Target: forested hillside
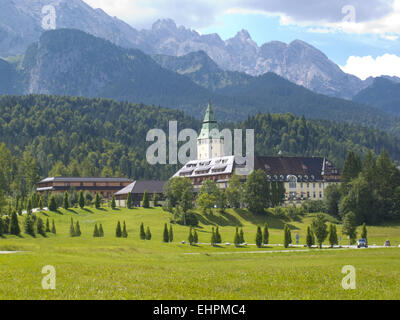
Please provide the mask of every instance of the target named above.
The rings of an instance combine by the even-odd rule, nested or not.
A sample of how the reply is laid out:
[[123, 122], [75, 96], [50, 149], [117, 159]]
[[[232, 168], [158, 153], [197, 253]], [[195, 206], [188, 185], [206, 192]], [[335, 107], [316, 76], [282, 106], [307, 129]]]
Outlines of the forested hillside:
[[[91, 99], [75, 97], [63, 97], [40, 95], [0, 96], [0, 144], [4, 142], [0, 154], [0, 174], [3, 185], [2, 189], [9, 193], [23, 193], [29, 191], [39, 178], [52, 175], [95, 176], [124, 176], [134, 179], [169, 179], [178, 166], [149, 166], [145, 158], [146, 148], [152, 144], [146, 142], [146, 135], [149, 130], [155, 128], [168, 129], [168, 121], [177, 120], [180, 128], [192, 128], [199, 131], [200, 122], [180, 112], [161, 108], [102, 99]], [[364, 154], [371, 148], [377, 155], [385, 147], [393, 159], [400, 160], [400, 141], [382, 132], [376, 130], [326, 121], [307, 120], [290, 115], [264, 115], [260, 114], [243, 122], [227, 124], [227, 127], [256, 129], [256, 153], [260, 155], [276, 155], [280, 151], [288, 155], [305, 155], [326, 156], [339, 165], [343, 164], [348, 149]]]

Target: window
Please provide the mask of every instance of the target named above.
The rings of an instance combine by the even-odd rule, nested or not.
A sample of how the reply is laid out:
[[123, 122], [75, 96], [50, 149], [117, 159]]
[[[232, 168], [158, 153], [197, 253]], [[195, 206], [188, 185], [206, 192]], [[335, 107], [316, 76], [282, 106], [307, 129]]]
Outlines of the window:
[[289, 189], [296, 189], [297, 187], [297, 178], [294, 176], [288, 176], [289, 185]]

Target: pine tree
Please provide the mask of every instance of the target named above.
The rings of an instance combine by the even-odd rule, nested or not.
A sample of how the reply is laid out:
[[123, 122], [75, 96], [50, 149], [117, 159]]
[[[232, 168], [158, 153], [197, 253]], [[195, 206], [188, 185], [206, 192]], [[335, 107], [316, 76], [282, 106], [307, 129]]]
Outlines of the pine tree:
[[289, 228], [287, 224], [285, 224], [284, 227], [284, 247], [287, 248], [288, 248], [290, 244], [289, 233]]
[[188, 239], [189, 244], [192, 246], [194, 242], [193, 234], [192, 229], [192, 227], [190, 227]]
[[256, 237], [255, 241], [256, 239], [256, 244], [258, 248], [262, 248], [263, 244], [263, 240], [262, 231], [260, 226], [258, 226], [257, 229]]
[[142, 240], [146, 240], [146, 235], [145, 230], [143, 222], [140, 227], [140, 239]]
[[169, 241], [169, 236], [167, 224], [165, 224], [164, 229], [163, 238], [163, 242], [168, 243]]
[[153, 206], [156, 207], [158, 206], [158, 196], [155, 192], [153, 195], [152, 201], [153, 199]]
[[169, 242], [173, 242], [174, 237], [172, 225], [170, 225], [169, 234]]
[[75, 235], [76, 237], [80, 237], [81, 235], [81, 233], [79, 221], [76, 222], [75, 231]]
[[99, 194], [97, 193], [96, 192], [95, 199], [95, 208], [98, 209], [101, 207], [101, 198]]
[[18, 219], [16, 212], [13, 212], [12, 217], [11, 215], [10, 228], [10, 233], [11, 235], [15, 235], [19, 236], [21, 232], [20, 229]]
[[309, 248], [311, 248], [313, 245], [313, 236], [311, 231], [311, 227], [309, 225], [307, 228], [306, 243]]
[[79, 198], [78, 200], [79, 206], [82, 210], [85, 206], [85, 203], [84, 194], [82, 190], [79, 193]]
[[265, 224], [263, 232], [263, 244], [269, 244], [269, 233], [268, 224]]
[[333, 246], [338, 244], [338, 239], [335, 225], [333, 224], [331, 224], [329, 230], [329, 242], [331, 246], [332, 248]]
[[216, 242], [217, 244], [221, 244], [222, 242], [222, 238], [219, 231], [219, 227], [217, 227], [216, 230]]
[[147, 191], [145, 189], [144, 193], [142, 203], [143, 208], [148, 208], [150, 207], [149, 198]]
[[99, 231], [96, 223], [95, 225], [93, 235], [94, 238], [99, 237]]
[[111, 208], [114, 209], [116, 208], [116, 202], [115, 197], [113, 194], [111, 204]]
[[151, 240], [152, 236], [151, 232], [149, 227], [147, 227], [146, 234], [145, 236], [146, 240]]
[[102, 238], [104, 237], [104, 232], [102, 224], [100, 224], [98, 231], [98, 236]]
[[69, 199], [68, 192], [66, 192], [64, 193], [63, 204], [63, 208], [66, 210], [70, 209], [69, 208]]
[[25, 233], [31, 235], [33, 237], [35, 237], [34, 222], [33, 217], [30, 215], [26, 215], [25, 220], [24, 226], [25, 232]]
[[52, 195], [50, 196], [49, 205], [49, 210], [53, 212], [57, 211], [58, 207], [57, 209], [57, 203], [54, 195]]
[[128, 209], [132, 209], [132, 194], [130, 193], [128, 193], [127, 200], [127, 207]]
[[236, 247], [239, 247], [241, 243], [240, 241], [240, 237], [239, 232], [237, 227], [236, 230], [234, 238], [234, 243]]
[[0, 214], [0, 237], [2, 237], [4, 233], [4, 221], [2, 217], [1, 216]]
[[70, 230], [70, 237], [74, 237], [76, 236], [75, 229], [72, 217], [71, 219]]
[[4, 223], [3, 233], [6, 234], [10, 234], [10, 227], [11, 221], [10, 223], [10, 218], [9, 216], [5, 216], [4, 219], [3, 223]]
[[122, 233], [120, 221], [118, 221], [116, 229], [116, 236], [117, 238], [121, 238], [122, 237]]
[[212, 228], [211, 244], [211, 246], [215, 246], [217, 242], [216, 236], [214, 228]]
[[27, 203], [27, 213], [30, 214], [32, 213], [32, 201], [30, 198]]
[[48, 233], [50, 232], [50, 225], [48, 217], [46, 220], [46, 228], [45, 232]]
[[43, 210], [43, 198], [44, 197], [40, 196], [38, 204], [39, 209], [42, 210]]
[[362, 239], [366, 239], [366, 241], [368, 236], [367, 231], [367, 227], [365, 222], [362, 226], [361, 237]]
[[56, 234], [56, 229], [54, 220], [52, 220], [52, 226], [51, 233]]
[[198, 234], [196, 230], [194, 232], [193, 240], [195, 244], [198, 244], [199, 242]]
[[241, 228], [240, 232], [239, 236], [240, 234], [240, 244], [244, 244], [245, 242], [243, 229]]
[[126, 226], [126, 222], [124, 220], [123, 225], [122, 237], [124, 238], [128, 238], [128, 235]]
[[43, 220], [39, 217], [37, 221], [37, 233], [43, 236], [45, 236], [45, 230]]

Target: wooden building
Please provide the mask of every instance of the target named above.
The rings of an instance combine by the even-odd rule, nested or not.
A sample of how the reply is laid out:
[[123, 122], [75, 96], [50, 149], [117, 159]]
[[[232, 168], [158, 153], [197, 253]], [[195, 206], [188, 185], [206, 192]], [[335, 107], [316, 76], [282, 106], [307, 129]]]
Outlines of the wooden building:
[[98, 192], [104, 199], [111, 199], [114, 193], [129, 185], [132, 181], [126, 178], [90, 178], [68, 177], [50, 177], [43, 180], [38, 183], [37, 191], [40, 193], [48, 192], [53, 193], [63, 193], [72, 189], [78, 191], [90, 192], [93, 196]]

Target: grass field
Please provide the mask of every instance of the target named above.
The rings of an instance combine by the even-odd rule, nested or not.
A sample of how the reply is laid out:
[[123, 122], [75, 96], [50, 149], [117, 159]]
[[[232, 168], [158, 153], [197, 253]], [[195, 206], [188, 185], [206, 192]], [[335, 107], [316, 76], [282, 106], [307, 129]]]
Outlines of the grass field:
[[[270, 246], [262, 249], [251, 246], [236, 249], [232, 246], [212, 247], [206, 244], [192, 247], [180, 241], [187, 240], [189, 228], [174, 225], [174, 243], [162, 244], [163, 223], [169, 223], [172, 215], [159, 209], [126, 209], [116, 210], [106, 209], [98, 210], [91, 208], [86, 210], [75, 209], [68, 211], [62, 210], [58, 213], [41, 213], [37, 215], [56, 220], [57, 235], [31, 237], [24, 234], [20, 237], [8, 236], [0, 239], [0, 251], [25, 251], [20, 253], [0, 255], [0, 299], [245, 299], [400, 299], [400, 248], [356, 250], [344, 249], [324, 250], [299, 248], [297, 252], [286, 251], [281, 247]], [[257, 217], [245, 211], [229, 210], [226, 214], [202, 215], [198, 230], [200, 242], [210, 243], [211, 227], [219, 224], [223, 242], [232, 242], [236, 225], [243, 226], [246, 241], [250, 244], [254, 243], [256, 227], [268, 221], [270, 228], [270, 243], [275, 244], [283, 242], [283, 221], [272, 217]], [[400, 225], [369, 227], [369, 243], [381, 245], [389, 238], [394, 246], [400, 245]], [[357, 290], [344, 290], [341, 285], [343, 275], [340, 270], [347, 265], [355, 266], [357, 274]], [[43, 276], [41, 268], [49, 264], [56, 268], [57, 290], [43, 290], [41, 284]], [[311, 216], [298, 221], [290, 221], [293, 239], [299, 233], [300, 243], [304, 244], [306, 227], [311, 223]], [[126, 221], [129, 235], [128, 239], [115, 238], [115, 228], [118, 220]], [[69, 238], [69, 226], [71, 217], [80, 222], [82, 238]], [[151, 241], [139, 240], [139, 227], [141, 222], [150, 227], [153, 237]], [[103, 223], [105, 238], [92, 238], [94, 223]]]

